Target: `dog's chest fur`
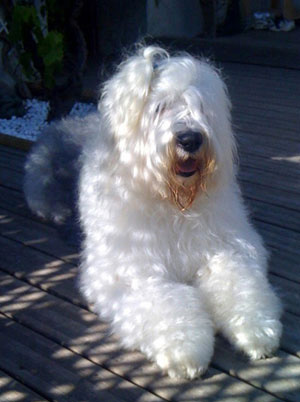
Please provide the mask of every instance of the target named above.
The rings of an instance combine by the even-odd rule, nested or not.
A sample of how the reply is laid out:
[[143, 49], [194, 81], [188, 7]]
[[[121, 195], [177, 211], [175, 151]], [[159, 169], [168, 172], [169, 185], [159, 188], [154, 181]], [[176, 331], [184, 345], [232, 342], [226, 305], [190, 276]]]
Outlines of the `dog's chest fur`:
[[141, 264], [149, 269], [161, 274], [173, 277], [175, 280], [186, 283], [190, 283], [194, 282], [195, 278], [203, 272], [207, 265], [207, 250], [211, 249], [208, 244], [213, 241], [207, 228], [207, 215], [203, 214], [188, 212], [185, 213], [178, 210], [174, 207], [170, 208], [169, 201], [165, 200], [160, 205], [155, 208], [148, 208], [145, 204], [132, 210], [123, 211], [123, 217], [122, 221], [126, 240], [124, 246], [127, 250], [131, 249], [134, 254], [138, 248], [139, 252], [144, 258]]

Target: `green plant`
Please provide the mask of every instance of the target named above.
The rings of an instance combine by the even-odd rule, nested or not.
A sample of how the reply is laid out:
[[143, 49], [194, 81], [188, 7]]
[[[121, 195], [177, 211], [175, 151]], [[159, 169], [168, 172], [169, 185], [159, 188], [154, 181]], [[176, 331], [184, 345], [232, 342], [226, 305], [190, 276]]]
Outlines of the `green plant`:
[[[54, 87], [55, 83], [55, 75], [62, 70], [63, 66], [64, 52], [64, 34], [54, 29], [49, 30], [47, 2], [42, 6], [38, 11], [34, 5], [17, 3], [13, 6], [12, 17], [9, 27], [9, 39], [15, 46], [19, 55], [19, 60], [22, 66], [24, 73], [28, 80], [33, 80], [39, 77], [46, 88], [50, 89]], [[49, 3], [53, 7], [54, 0]]]

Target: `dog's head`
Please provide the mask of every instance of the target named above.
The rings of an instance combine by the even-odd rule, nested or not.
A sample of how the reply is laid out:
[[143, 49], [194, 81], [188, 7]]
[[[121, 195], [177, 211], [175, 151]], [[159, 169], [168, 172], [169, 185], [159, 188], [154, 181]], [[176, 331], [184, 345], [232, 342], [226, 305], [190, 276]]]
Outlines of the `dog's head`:
[[198, 194], [208, 192], [220, 183], [230, 179], [233, 173], [234, 140], [231, 128], [230, 115], [230, 103], [225, 86], [218, 72], [209, 64], [186, 54], [171, 57], [164, 49], [150, 46], [139, 50], [138, 54], [129, 58], [119, 66], [117, 73], [105, 84], [100, 108], [114, 136], [120, 163], [129, 170], [135, 186], [141, 181], [154, 191], [164, 198], [168, 198], [182, 210], [190, 206]]

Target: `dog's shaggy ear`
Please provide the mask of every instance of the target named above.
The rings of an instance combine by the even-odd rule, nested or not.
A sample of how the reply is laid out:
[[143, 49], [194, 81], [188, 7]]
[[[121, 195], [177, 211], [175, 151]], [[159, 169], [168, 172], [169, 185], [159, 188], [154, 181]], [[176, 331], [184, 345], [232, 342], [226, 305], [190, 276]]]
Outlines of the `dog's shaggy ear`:
[[109, 80], [104, 85], [101, 101], [99, 105], [100, 111], [105, 114], [115, 135], [119, 136], [126, 135], [135, 129], [143, 112], [146, 99], [151, 89], [151, 84], [156, 68], [161, 62], [169, 57], [167, 52], [163, 49], [158, 47], [150, 46], [141, 49], [135, 56], [130, 57], [120, 65], [116, 74]]

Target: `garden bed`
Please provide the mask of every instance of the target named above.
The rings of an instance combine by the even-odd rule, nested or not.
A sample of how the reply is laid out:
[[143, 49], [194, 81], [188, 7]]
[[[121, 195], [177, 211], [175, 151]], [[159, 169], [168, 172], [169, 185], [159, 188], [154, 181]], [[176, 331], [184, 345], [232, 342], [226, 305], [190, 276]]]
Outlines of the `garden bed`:
[[[20, 117], [13, 116], [11, 119], [0, 119], [0, 133], [6, 135], [30, 141], [35, 141], [38, 137], [43, 129], [48, 125], [47, 119], [49, 111], [49, 102], [37, 100], [37, 99], [26, 100], [26, 109], [27, 111], [24, 116]], [[83, 117], [89, 113], [96, 110], [96, 105], [92, 103], [81, 103], [79, 102], [74, 104], [69, 116], [76, 116]]]

